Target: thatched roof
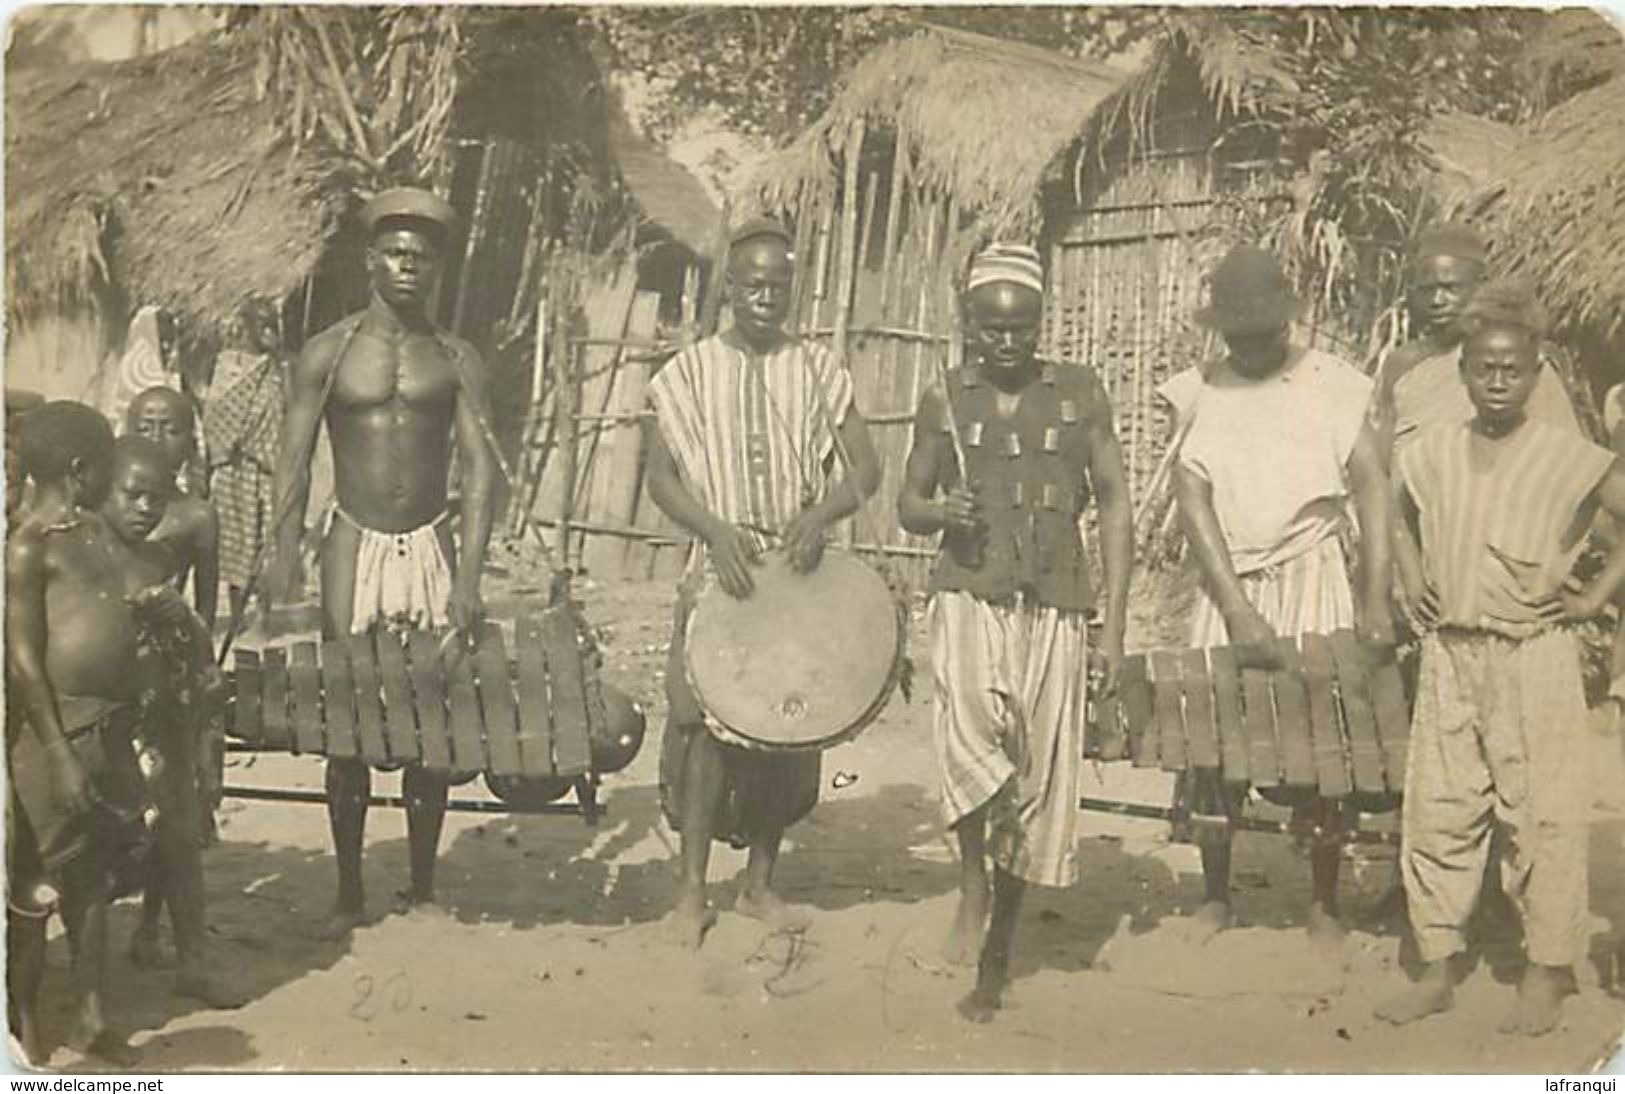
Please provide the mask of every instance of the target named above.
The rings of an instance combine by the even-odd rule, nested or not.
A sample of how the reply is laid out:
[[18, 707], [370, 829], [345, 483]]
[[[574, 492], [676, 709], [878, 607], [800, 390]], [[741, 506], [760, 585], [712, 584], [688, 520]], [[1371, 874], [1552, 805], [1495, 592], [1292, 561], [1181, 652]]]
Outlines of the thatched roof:
[[13, 320], [80, 307], [162, 306], [203, 331], [216, 327], [248, 295], [285, 296], [312, 272], [334, 234], [355, 223], [349, 214], [372, 189], [429, 179], [454, 132], [497, 135], [547, 149], [546, 171], [568, 199], [560, 220], [592, 224], [609, 174], [602, 84], [569, 9], [273, 7], [236, 11], [227, 27], [164, 51], [116, 63], [85, 63], [54, 70], [19, 70], [9, 54], [6, 117], [7, 309]]
[[216, 32], [161, 53], [115, 63], [89, 63], [8, 78], [5, 167], [7, 307], [12, 318], [96, 303], [97, 292], [115, 285], [136, 302], [158, 304], [188, 315], [219, 318], [251, 293], [281, 296], [298, 284], [320, 255], [331, 212], [313, 163], [292, 155], [270, 115], [271, 105], [256, 100], [252, 58]]
[[1199, 110], [1214, 121], [1291, 109], [1291, 99], [1298, 91], [1297, 83], [1278, 52], [1257, 37], [1241, 32], [1246, 11], [1192, 12], [1174, 14], [1152, 45], [1147, 59], [1092, 111], [1079, 127], [1065, 163], [1073, 200], [1082, 202], [1092, 174], [1112, 159], [1155, 147], [1159, 143], [1158, 124], [1173, 106]]
[[1514, 127], [1456, 114], [1436, 120], [1426, 138], [1440, 175], [1439, 196], [1445, 212], [1480, 221], [1494, 239], [1494, 261], [1499, 271], [1533, 277], [1547, 303], [1564, 323], [1591, 326], [1610, 336], [1625, 328], [1625, 201], [1625, 44], [1617, 30], [1590, 12], [1573, 12], [1556, 19], [1533, 51], [1537, 59], [1546, 53], [1581, 75], [1586, 89], [1563, 100], [1525, 126]]
[[613, 118], [609, 130], [609, 148], [616, 167], [626, 188], [646, 219], [666, 232], [676, 241], [698, 255], [706, 254], [714, 244], [722, 213], [698, 178], [652, 143], [638, 135], [624, 118]]
[[913, 183], [955, 195], [962, 212], [993, 228], [1031, 225], [1036, 219], [1039, 184], [1050, 161], [1070, 142], [1096, 107], [1122, 84], [1126, 74], [1112, 66], [1076, 60], [1038, 47], [930, 25], [909, 37], [878, 47], [852, 69], [824, 115], [765, 165], [754, 186], [768, 207], [791, 208], [809, 194], [835, 185], [834, 162], [856, 120], [892, 134], [908, 152]]

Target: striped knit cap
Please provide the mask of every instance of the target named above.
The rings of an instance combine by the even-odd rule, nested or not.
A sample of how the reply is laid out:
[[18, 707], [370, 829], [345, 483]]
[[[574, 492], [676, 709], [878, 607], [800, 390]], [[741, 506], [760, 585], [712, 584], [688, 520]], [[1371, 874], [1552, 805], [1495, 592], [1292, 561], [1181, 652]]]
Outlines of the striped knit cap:
[[989, 245], [974, 257], [971, 265], [966, 287], [967, 292], [986, 284], [1004, 282], [1024, 286], [1042, 294], [1044, 290], [1042, 267], [1038, 250], [1028, 245], [996, 242]]

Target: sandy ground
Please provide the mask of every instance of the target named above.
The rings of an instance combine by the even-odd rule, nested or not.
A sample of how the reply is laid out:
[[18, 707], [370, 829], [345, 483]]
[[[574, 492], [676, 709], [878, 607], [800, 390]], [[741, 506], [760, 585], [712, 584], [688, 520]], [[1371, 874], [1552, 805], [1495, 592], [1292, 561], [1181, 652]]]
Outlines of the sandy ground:
[[[952, 914], [956, 867], [935, 807], [928, 688], [900, 699], [860, 738], [825, 755], [823, 805], [793, 832], [779, 871], [785, 895], [815, 908], [814, 926], [802, 937], [778, 936], [727, 910], [697, 956], [671, 950], [659, 930], [675, 889], [675, 840], [660, 817], [655, 775], [670, 590], [652, 584], [585, 585], [590, 618], [605, 630], [609, 677], [647, 704], [652, 734], [637, 762], [605, 785], [609, 813], [595, 830], [573, 818], [451, 815], [442, 845], [441, 890], [448, 914], [385, 915], [407, 872], [404, 818], [395, 810], [374, 810], [368, 830], [367, 883], [376, 921], [342, 944], [313, 941], [311, 931], [332, 899], [333, 871], [322, 808], [232, 800], [206, 863], [215, 964], [254, 996], [239, 1012], [193, 1010], [121, 956], [136, 907], [116, 908], [113, 1013], [134, 1024], [143, 1069], [950, 1070], [1090, 1071], [1243, 1070], [1574, 1072], [1598, 1066], [1625, 1028], [1614, 955], [1625, 935], [1625, 769], [1616, 739], [1592, 731], [1592, 942], [1559, 1031], [1536, 1041], [1496, 1033], [1520, 968], [1516, 928], [1491, 906], [1479, 919], [1472, 965], [1453, 1012], [1398, 1030], [1372, 1019], [1373, 1003], [1403, 985], [1410, 962], [1395, 924], [1372, 916], [1393, 875], [1390, 852], [1364, 847], [1347, 859], [1341, 898], [1354, 929], [1337, 964], [1314, 959], [1301, 934], [1308, 864], [1288, 838], [1247, 834], [1238, 839], [1236, 880], [1241, 927], [1198, 949], [1178, 940], [1178, 919], [1200, 899], [1195, 849], [1170, 843], [1166, 824], [1085, 813], [1082, 881], [1071, 890], [1033, 892], [1019, 934], [1012, 1007], [986, 1027], [959, 1021], [952, 1005], [969, 987], [970, 971], [943, 965], [937, 951]], [[235, 756], [232, 784], [318, 788], [322, 769], [310, 758]], [[1166, 803], [1169, 777], [1114, 764], [1089, 777], [1090, 796]], [[713, 857], [714, 903], [729, 908], [744, 856], [721, 847]], [[46, 990], [60, 1001], [67, 947], [57, 938]], [[60, 1049], [52, 1066], [85, 1067]], [[398, 776], [380, 776], [376, 787], [395, 792]]]

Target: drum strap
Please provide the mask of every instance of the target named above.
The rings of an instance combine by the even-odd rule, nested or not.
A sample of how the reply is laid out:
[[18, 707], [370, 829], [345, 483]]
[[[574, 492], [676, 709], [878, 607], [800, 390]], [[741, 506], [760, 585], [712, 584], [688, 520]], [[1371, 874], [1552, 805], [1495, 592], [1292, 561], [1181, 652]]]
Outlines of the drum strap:
[[[812, 372], [812, 387], [820, 414], [830, 434], [838, 462], [844, 470], [842, 486], [852, 482], [854, 464], [850, 451], [840, 431], [840, 424], [828, 402], [825, 383], [826, 377], [821, 371], [815, 370], [811, 362], [803, 358], [804, 367]], [[852, 518], [854, 525], [864, 526], [878, 548], [884, 541], [884, 530], [867, 510], [867, 506], [860, 499]], [[884, 574], [887, 584], [895, 590], [902, 588], [892, 563], [884, 551], [879, 551], [877, 567]], [[955, 434], [955, 450], [962, 460]], [[856, 490], [856, 483], [851, 483], [851, 489]]]

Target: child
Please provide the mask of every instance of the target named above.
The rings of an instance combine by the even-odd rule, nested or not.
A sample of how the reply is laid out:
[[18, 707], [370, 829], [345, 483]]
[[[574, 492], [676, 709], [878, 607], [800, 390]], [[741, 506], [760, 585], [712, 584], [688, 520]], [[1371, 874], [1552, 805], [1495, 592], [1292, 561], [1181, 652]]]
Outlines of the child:
[[1625, 517], [1625, 468], [1607, 449], [1527, 416], [1526, 407], [1538, 380], [1544, 318], [1528, 287], [1505, 283], [1482, 287], [1462, 316], [1466, 335], [1459, 369], [1477, 415], [1469, 423], [1434, 426], [1401, 453], [1397, 468], [1407, 524], [1419, 526], [1423, 586], [1406, 591], [1425, 627], [1406, 787], [1401, 864], [1411, 923], [1426, 969], [1419, 983], [1378, 1009], [1379, 1016], [1399, 1025], [1448, 1008], [1452, 1001], [1450, 958], [1464, 947], [1463, 930], [1479, 893], [1494, 821], [1500, 820], [1508, 837], [1501, 882], [1522, 912], [1528, 963], [1504, 1031], [1538, 1035], [1554, 1029], [1587, 904], [1584, 731], [1586, 712], [1576, 636], [1561, 625], [1595, 617], [1625, 579], [1625, 548], [1616, 543], [1600, 576], [1577, 595], [1565, 586], [1598, 506], [1617, 519]]
[[[143, 841], [144, 788], [130, 739], [137, 717], [135, 620], [127, 603], [112, 536], [94, 509], [108, 492], [113, 436], [104, 419], [88, 406], [59, 400], [31, 412], [21, 438], [21, 456], [37, 486], [28, 513], [7, 539], [6, 643], [8, 683], [21, 719], [8, 736], [8, 758], [21, 816], [32, 836], [39, 869], [60, 895], [60, 909], [72, 950], [72, 979], [79, 998], [71, 1045], [121, 1065], [133, 1065], [136, 1051], [109, 1026], [104, 1010], [107, 912], [121, 859]], [[14, 954], [20, 1039], [31, 1060], [43, 1058], [35, 1004], [43, 964], [44, 930], [26, 933], [24, 952]], [[13, 875], [13, 893], [27, 882]]]
[[179, 968], [175, 982], [176, 992], [222, 1008], [241, 1004], [205, 976], [203, 953], [205, 941], [200, 831], [194, 755], [200, 730], [221, 695], [208, 632], [170, 583], [178, 563], [167, 543], [149, 538], [162, 521], [174, 491], [172, 464], [159, 444], [127, 435], [114, 445], [111, 487], [101, 513], [118, 542], [116, 552], [124, 577], [124, 592], [137, 614], [142, 700], [142, 751], [154, 800], [158, 803], [158, 873], [147, 886], [141, 923], [132, 940], [131, 955], [138, 965], [157, 966], [167, 963], [158, 950], [158, 921], [166, 899], [171, 909]]
[[[1077, 880], [1076, 833], [1088, 672], [1086, 620], [1095, 603], [1078, 525], [1092, 490], [1098, 503], [1107, 593], [1102, 643], [1103, 693], [1114, 689], [1122, 654], [1132, 542], [1128, 495], [1110, 404], [1092, 371], [1040, 360], [1034, 355], [1042, 314], [1042, 271], [1035, 249], [997, 244], [978, 256], [970, 271], [965, 300], [973, 361], [922, 395], [899, 503], [899, 519], [910, 533], [944, 535], [931, 583], [930, 629], [937, 699], [935, 721], [947, 821], [958, 837], [962, 862], [960, 905], [946, 951], [951, 961], [966, 962], [979, 952], [976, 985], [958, 1006], [966, 1019], [986, 1023], [1001, 1004], [1017, 917], [1027, 883], [1066, 887]], [[986, 856], [995, 866], [990, 918]]]
[[[219, 523], [214, 504], [203, 496], [200, 482], [194, 482], [189, 474], [198, 453], [195, 416], [189, 399], [169, 387], [157, 386], [141, 391], [128, 406], [125, 433], [154, 441], [165, 452], [177, 490], [152, 538], [167, 545], [175, 560], [174, 584], [183, 590], [189, 576], [193, 579], [195, 607], [207, 634], [212, 631], [217, 613], [219, 569]], [[197, 749], [197, 776], [202, 807], [197, 813], [205, 841], [212, 843], [216, 837], [214, 814], [219, 805], [223, 778], [224, 750], [224, 724], [217, 718], [209, 723]]]

